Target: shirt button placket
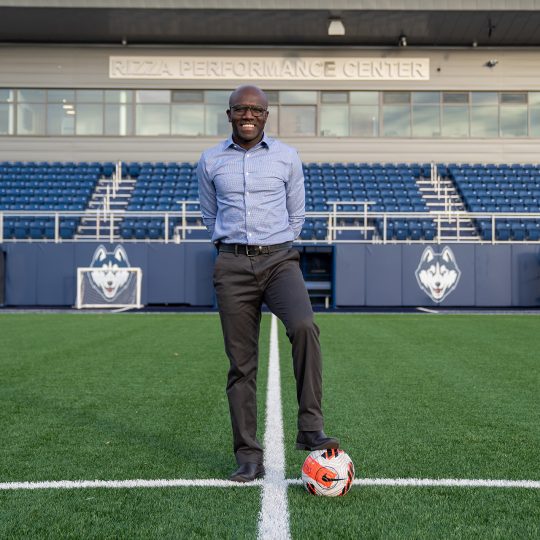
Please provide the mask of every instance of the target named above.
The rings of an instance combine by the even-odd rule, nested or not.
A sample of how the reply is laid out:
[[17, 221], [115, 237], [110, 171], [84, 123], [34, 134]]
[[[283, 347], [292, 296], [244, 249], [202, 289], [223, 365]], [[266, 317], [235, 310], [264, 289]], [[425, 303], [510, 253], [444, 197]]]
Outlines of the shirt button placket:
[[244, 163], [245, 176], [246, 194], [245, 202], [246, 220], [246, 225], [248, 240], [248, 244], [252, 244], [252, 233], [248, 231], [252, 230], [251, 229], [251, 224], [249, 218], [251, 215], [251, 211], [247, 208], [249, 208], [249, 203], [248, 196], [250, 195], [248, 182], [249, 178], [249, 171], [245, 170], [247, 168], [247, 164], [246, 160], [249, 158], [250, 154], [246, 152]]

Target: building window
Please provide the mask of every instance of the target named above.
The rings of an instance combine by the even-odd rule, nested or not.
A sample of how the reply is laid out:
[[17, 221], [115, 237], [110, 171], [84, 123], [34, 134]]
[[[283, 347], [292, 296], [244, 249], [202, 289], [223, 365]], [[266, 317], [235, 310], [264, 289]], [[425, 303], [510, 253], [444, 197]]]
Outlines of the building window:
[[184, 104], [173, 104], [171, 112], [171, 132], [173, 135], [194, 136], [203, 136], [205, 131], [204, 114], [204, 104], [191, 103], [191, 104], [186, 103]]
[[[288, 137], [488, 138], [540, 137], [540, 92], [440, 91], [413, 91], [272, 90], [267, 92], [269, 114], [264, 132], [271, 136]], [[175, 89], [0, 89], [0, 136], [88, 136], [229, 137], [230, 127], [226, 113], [231, 90]]]
[[322, 104], [320, 108], [319, 115], [320, 130], [319, 132], [321, 136], [345, 137], [349, 135], [349, 109], [348, 105], [326, 105]]
[[471, 129], [470, 131], [471, 137], [489, 138], [498, 137], [499, 131], [499, 118], [498, 95], [496, 92], [471, 92]]
[[321, 92], [321, 103], [319, 111], [319, 134], [322, 136], [344, 137], [349, 136], [349, 108], [348, 104], [349, 98], [348, 92], [339, 92]]
[[501, 93], [500, 98], [500, 133], [501, 137], [524, 137], [528, 135], [528, 122], [527, 97], [527, 93]]
[[66, 89], [47, 90], [47, 135], [58, 136], [71, 135], [75, 135], [75, 91]]
[[133, 90], [105, 90], [104, 125], [104, 134], [112, 136], [127, 136], [133, 134], [134, 119], [133, 94]]
[[277, 105], [269, 104], [268, 110], [269, 112], [266, 123], [265, 128], [265, 133], [269, 135], [274, 137], [279, 135], [279, 108]]
[[280, 107], [279, 124], [279, 136], [312, 136], [316, 135], [317, 106], [301, 105], [295, 106], [283, 105]]
[[136, 104], [136, 115], [135, 134], [143, 136], [165, 136], [170, 134], [170, 109], [169, 105], [163, 104]]
[[13, 112], [13, 105], [0, 102], [0, 135], [13, 135], [14, 131]]
[[45, 90], [27, 89], [22, 89], [17, 91], [17, 135], [45, 135], [46, 131], [46, 108], [45, 110], [46, 95]]
[[204, 93], [205, 105], [205, 134], [208, 136], [216, 136], [225, 137], [230, 134], [230, 128], [226, 111], [229, 107], [229, 101], [230, 91], [205, 91]]
[[413, 137], [423, 137], [425, 138], [440, 137], [441, 133], [440, 116], [440, 92], [414, 92], [412, 95], [412, 133]]
[[76, 135], [99, 135], [103, 134], [103, 119], [104, 109], [102, 104], [77, 104], [76, 111]]
[[102, 90], [77, 90], [76, 95], [75, 118], [75, 130], [77, 135], [102, 135], [104, 130], [103, 128], [104, 120], [104, 98]]
[[281, 104], [290, 105], [304, 105], [317, 104], [317, 91], [279, 91], [279, 99]]
[[347, 104], [349, 101], [349, 92], [337, 92], [331, 91], [333, 92], [321, 92], [321, 103], [326, 104]]
[[540, 92], [530, 92], [528, 98], [529, 96], [529, 113], [530, 117], [529, 126], [529, 135], [532, 137], [540, 137]]
[[171, 91], [167, 90], [139, 90], [135, 92], [136, 108], [136, 116], [135, 131], [136, 135], [147, 136], [165, 136], [170, 135], [170, 113]]
[[124, 104], [105, 104], [105, 113], [104, 134], [114, 136], [125, 136], [133, 134], [133, 120], [132, 107]]
[[172, 93], [172, 103], [204, 103], [204, 92], [201, 90], [173, 90]]
[[204, 92], [201, 90], [177, 90], [172, 92], [171, 121], [171, 135], [194, 136], [203, 136], [205, 132], [204, 123], [204, 116], [205, 112], [204, 103]]
[[53, 136], [67, 136], [75, 134], [75, 112], [73, 104], [47, 104], [47, 134]]
[[45, 104], [22, 103], [17, 106], [17, 131], [18, 135], [45, 135], [45, 123], [46, 119]]
[[411, 137], [411, 92], [383, 92], [383, 136], [388, 137]]
[[350, 92], [349, 98], [350, 100], [350, 135], [354, 137], [377, 137], [379, 134], [379, 92]]
[[469, 137], [469, 92], [443, 92], [442, 107], [442, 137]]
[[15, 132], [15, 119], [14, 96], [14, 91], [9, 89], [0, 89], [0, 135], [13, 135]]
[[112, 103], [131, 104], [133, 101], [133, 90], [105, 90], [105, 103]]
[[206, 115], [205, 118], [205, 134], [208, 136], [228, 136], [230, 133], [230, 129], [227, 116], [226, 115], [225, 110], [222, 105], [206, 105], [205, 110]]

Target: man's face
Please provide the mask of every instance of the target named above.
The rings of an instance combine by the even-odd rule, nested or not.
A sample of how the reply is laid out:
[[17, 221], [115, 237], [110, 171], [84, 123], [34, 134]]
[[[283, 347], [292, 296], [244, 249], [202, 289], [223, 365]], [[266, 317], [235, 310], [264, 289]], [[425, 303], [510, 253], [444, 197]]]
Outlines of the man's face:
[[236, 143], [245, 148], [250, 148], [257, 144], [262, 138], [264, 128], [268, 115], [266, 98], [264, 94], [256, 89], [252, 89], [248, 88], [234, 93], [231, 97], [230, 107], [227, 111], [228, 118], [232, 125], [233, 139]]

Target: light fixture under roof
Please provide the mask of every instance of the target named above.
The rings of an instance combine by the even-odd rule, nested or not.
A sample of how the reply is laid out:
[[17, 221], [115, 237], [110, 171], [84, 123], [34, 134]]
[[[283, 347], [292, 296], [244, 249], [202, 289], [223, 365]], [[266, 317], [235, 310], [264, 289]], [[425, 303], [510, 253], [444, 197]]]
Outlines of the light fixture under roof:
[[328, 36], [341, 36], [345, 35], [345, 28], [341, 18], [332, 18], [329, 20], [328, 31]]
[[401, 47], [407, 47], [407, 39], [405, 35], [403, 33], [399, 38], [398, 45]]

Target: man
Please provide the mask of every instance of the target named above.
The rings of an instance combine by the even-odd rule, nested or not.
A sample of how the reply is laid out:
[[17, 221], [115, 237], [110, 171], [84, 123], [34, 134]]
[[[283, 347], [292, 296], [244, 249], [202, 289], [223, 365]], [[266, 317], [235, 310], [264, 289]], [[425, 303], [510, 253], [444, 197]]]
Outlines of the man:
[[230, 361], [227, 389], [233, 432], [234, 453], [239, 467], [229, 478], [234, 481], [247, 482], [264, 476], [263, 451], [257, 439], [256, 383], [259, 329], [263, 302], [284, 324], [291, 343], [299, 406], [297, 448], [308, 450], [339, 447], [339, 441], [324, 434], [321, 408], [322, 388], [322, 371], [318, 329], [313, 320], [313, 313], [298, 262], [300, 254], [291, 248], [293, 240], [300, 234], [304, 219], [304, 181], [301, 161], [294, 149], [265, 135], [264, 128], [268, 115], [268, 101], [263, 91], [256, 86], [241, 86], [231, 93], [227, 115], [232, 127], [232, 137], [203, 153], [198, 166], [199, 193], [203, 220], [218, 250], [214, 273], [214, 282], [227, 355]]

